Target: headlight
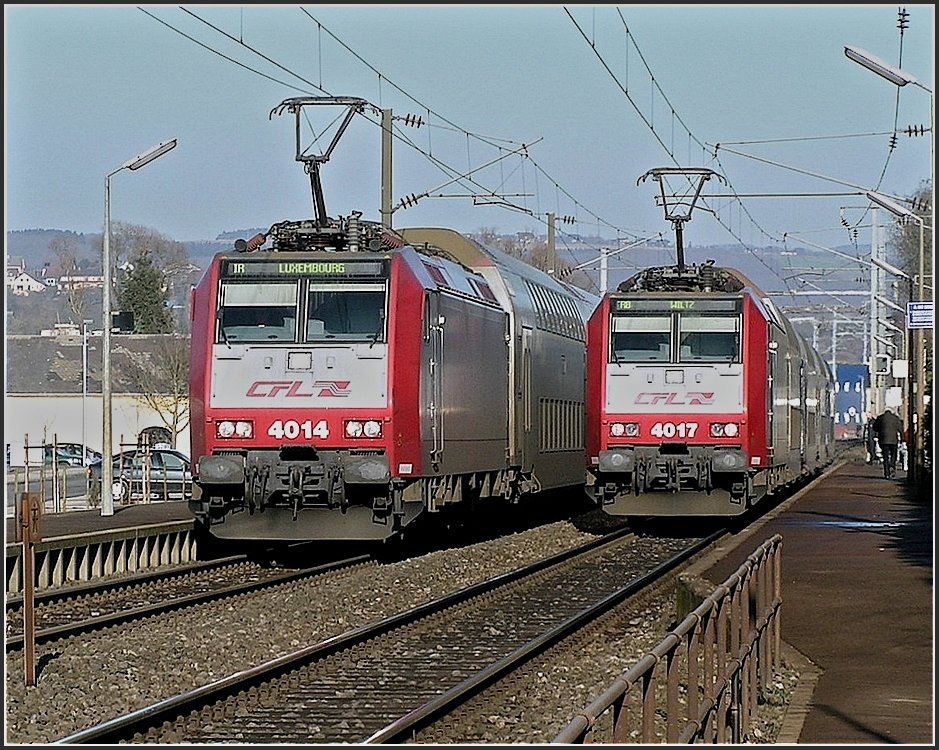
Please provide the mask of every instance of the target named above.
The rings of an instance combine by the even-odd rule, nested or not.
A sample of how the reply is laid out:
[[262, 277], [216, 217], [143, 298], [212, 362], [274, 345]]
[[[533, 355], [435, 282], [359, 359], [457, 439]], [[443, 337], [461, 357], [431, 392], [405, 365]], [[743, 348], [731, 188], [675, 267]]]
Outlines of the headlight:
[[739, 425], [735, 423], [712, 423], [710, 426], [710, 433], [712, 437], [736, 437], [739, 433]]
[[621, 437], [625, 435], [627, 437], [638, 437], [640, 433], [640, 427], [638, 423], [622, 423], [616, 422], [610, 424], [610, 435], [614, 437]]
[[241, 420], [235, 421], [229, 420], [225, 420], [217, 423], [216, 428], [216, 433], [217, 437], [225, 439], [234, 438], [253, 438], [253, 421]]
[[345, 436], [348, 438], [361, 438], [363, 437], [372, 439], [381, 437], [382, 433], [382, 423], [378, 420], [368, 420], [364, 421], [354, 420], [349, 420], [345, 422]]

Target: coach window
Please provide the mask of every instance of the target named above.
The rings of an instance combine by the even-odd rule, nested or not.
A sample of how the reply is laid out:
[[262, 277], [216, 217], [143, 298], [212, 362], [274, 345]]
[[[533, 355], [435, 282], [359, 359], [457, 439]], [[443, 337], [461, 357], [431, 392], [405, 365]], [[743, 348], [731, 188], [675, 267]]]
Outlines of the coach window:
[[684, 314], [679, 317], [679, 362], [740, 362], [740, 324], [738, 316], [693, 316]]
[[611, 360], [615, 362], [666, 362], [670, 361], [671, 337], [671, 320], [669, 316], [613, 316], [612, 322]]
[[310, 283], [308, 295], [308, 312], [306, 328], [308, 342], [330, 339], [339, 339], [351, 341], [367, 341], [375, 343], [385, 341], [385, 285], [380, 283]]
[[220, 342], [259, 342], [280, 341], [293, 342], [295, 338], [298, 290], [296, 282], [288, 283], [222, 284], [219, 316]]

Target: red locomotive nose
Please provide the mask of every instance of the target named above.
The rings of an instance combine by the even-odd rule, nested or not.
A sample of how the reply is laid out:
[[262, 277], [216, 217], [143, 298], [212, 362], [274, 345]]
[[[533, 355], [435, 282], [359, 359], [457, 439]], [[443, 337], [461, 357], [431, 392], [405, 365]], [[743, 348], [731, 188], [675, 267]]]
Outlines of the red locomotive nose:
[[[219, 537], [276, 541], [388, 538], [425, 512], [449, 512], [482, 498], [515, 503], [544, 490], [583, 485], [584, 321], [597, 300], [562, 284], [537, 268], [527, 268], [449, 229], [411, 229], [395, 233], [355, 216], [323, 222], [283, 222], [232, 252], [218, 255], [194, 293], [191, 382], [193, 457], [198, 468], [192, 510], [211, 534]], [[521, 309], [511, 289], [532, 295]]]
[[764, 497], [828, 464], [833, 457], [832, 376], [819, 354], [787, 323], [762, 292], [736, 270], [708, 265], [649, 268], [637, 274], [606, 295], [588, 322], [587, 354], [586, 431], [588, 492], [612, 515], [633, 516], [680, 515], [736, 516]]

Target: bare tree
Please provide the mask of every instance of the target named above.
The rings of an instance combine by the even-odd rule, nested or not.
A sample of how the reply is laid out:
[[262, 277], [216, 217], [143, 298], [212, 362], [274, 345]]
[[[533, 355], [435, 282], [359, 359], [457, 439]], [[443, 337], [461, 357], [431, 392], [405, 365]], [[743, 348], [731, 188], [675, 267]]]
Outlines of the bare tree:
[[[900, 266], [917, 284], [920, 268], [920, 224], [915, 221], [901, 221], [893, 223], [891, 230], [891, 240], [897, 251]], [[932, 277], [932, 262], [933, 258], [932, 243], [932, 233], [929, 226], [929, 219], [932, 211], [931, 200], [931, 186], [927, 181], [912, 197], [913, 210], [926, 224], [923, 234], [923, 260], [925, 285], [932, 286], [928, 280]], [[908, 296], [908, 288], [903, 291], [904, 297]]]
[[[133, 265], [134, 258], [145, 257], [150, 258], [155, 268], [161, 271], [163, 278], [163, 291], [171, 299], [188, 299], [193, 280], [198, 280], [199, 269], [191, 263], [186, 246], [182, 243], [171, 239], [153, 229], [143, 226], [116, 222], [112, 227], [111, 243], [112, 279], [118, 288], [122, 288], [129, 267]], [[188, 327], [188, 316], [182, 316], [183, 327]], [[114, 300], [118, 298], [117, 290], [113, 290]]]
[[189, 265], [190, 261], [184, 244], [171, 239], [151, 228], [132, 224], [118, 222], [112, 224], [111, 241], [111, 256], [115, 266], [121, 266], [136, 254], [145, 251], [151, 255], [159, 266], [167, 271], [182, 268]]
[[74, 322], [81, 326], [83, 320], [87, 317], [89, 305], [88, 288], [83, 284], [74, 280], [80, 273], [79, 262], [80, 246], [77, 240], [71, 236], [63, 236], [53, 239], [49, 244], [49, 248], [55, 260], [55, 271], [59, 278], [66, 277], [71, 277], [72, 281], [64, 284], [60, 283], [68, 308], [75, 317]]
[[[551, 270], [552, 260], [549, 254], [547, 241], [527, 235], [520, 235], [505, 237], [498, 234], [495, 228], [483, 227], [473, 235], [482, 245], [496, 249], [521, 260], [536, 268], [547, 272]], [[596, 291], [596, 285], [588, 274], [579, 269], [574, 270], [568, 261], [556, 257], [556, 277], [567, 283], [587, 291]]]
[[189, 402], [189, 378], [190, 354], [188, 337], [168, 334], [153, 337], [157, 344], [150, 351], [127, 351], [123, 372], [129, 390], [134, 393], [137, 400], [155, 411], [172, 435], [172, 444], [174, 448], [179, 435], [189, 424], [190, 417]]

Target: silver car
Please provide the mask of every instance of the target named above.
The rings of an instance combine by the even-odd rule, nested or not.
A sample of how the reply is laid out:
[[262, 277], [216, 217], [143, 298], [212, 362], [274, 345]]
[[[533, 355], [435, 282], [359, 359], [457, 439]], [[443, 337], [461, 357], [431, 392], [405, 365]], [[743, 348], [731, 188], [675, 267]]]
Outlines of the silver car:
[[[176, 450], [167, 448], [131, 449], [115, 455], [112, 461], [112, 476], [111, 493], [115, 501], [120, 503], [177, 500], [188, 500], [192, 493], [191, 462], [186, 455]], [[102, 463], [100, 459], [88, 466], [89, 496], [100, 497], [100, 491]]]
[[[82, 466], [89, 465], [102, 457], [100, 453], [77, 443], [44, 444], [44, 463], [48, 465], [55, 463], [60, 467], [71, 466]], [[53, 455], [56, 456], [53, 462]]]

